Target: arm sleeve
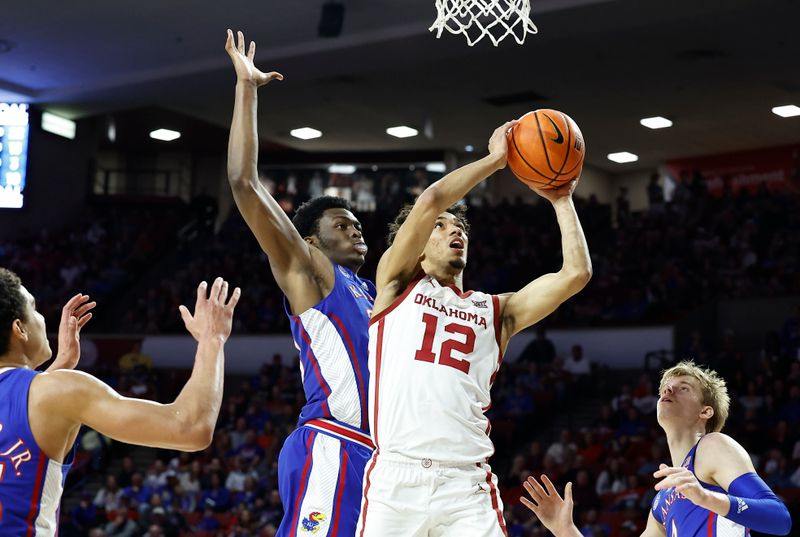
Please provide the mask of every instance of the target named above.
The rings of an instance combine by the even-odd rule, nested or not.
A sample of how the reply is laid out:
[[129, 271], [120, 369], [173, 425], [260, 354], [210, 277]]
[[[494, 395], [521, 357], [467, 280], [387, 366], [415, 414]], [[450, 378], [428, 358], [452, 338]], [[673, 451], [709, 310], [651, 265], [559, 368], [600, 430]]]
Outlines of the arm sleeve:
[[788, 535], [791, 529], [791, 517], [786, 507], [763, 480], [755, 473], [751, 472], [738, 477], [730, 485], [728, 491], [730, 503], [730, 509], [725, 518], [752, 530], [774, 535]]

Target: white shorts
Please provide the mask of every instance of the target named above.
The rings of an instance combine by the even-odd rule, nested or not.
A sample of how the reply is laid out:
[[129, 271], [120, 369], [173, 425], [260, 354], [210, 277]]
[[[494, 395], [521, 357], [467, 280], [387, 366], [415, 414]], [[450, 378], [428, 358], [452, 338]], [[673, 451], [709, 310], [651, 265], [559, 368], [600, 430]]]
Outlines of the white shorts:
[[488, 464], [450, 465], [428, 460], [412, 459], [393, 454], [380, 454], [376, 451], [368, 464], [364, 479], [364, 495], [355, 537], [508, 537], [503, 516], [503, 505], [498, 493], [497, 480]]

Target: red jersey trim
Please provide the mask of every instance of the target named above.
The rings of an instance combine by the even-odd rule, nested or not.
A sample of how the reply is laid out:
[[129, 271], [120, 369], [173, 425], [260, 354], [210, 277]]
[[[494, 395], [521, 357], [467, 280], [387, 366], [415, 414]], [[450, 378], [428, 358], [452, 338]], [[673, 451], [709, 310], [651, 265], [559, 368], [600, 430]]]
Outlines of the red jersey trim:
[[352, 365], [355, 371], [358, 385], [359, 395], [361, 403], [361, 410], [362, 418], [361, 425], [362, 429], [366, 430], [368, 425], [367, 407], [368, 399], [365, 388], [365, 386], [361, 371], [350, 335], [340, 318], [331, 312], [330, 317], [339, 328], [347, 344]]
[[398, 296], [388, 307], [372, 317], [369, 321], [370, 326], [377, 322], [397, 308], [410, 293], [413, 288], [417, 285], [419, 281], [423, 279], [425, 275], [421, 270], [408, 285], [401, 295]]
[[455, 292], [459, 298], [463, 299], [467, 298], [475, 292], [471, 290], [469, 291], [463, 292], [454, 284], [447, 284], [442, 287], [446, 287], [449, 288]]
[[311, 419], [302, 425], [326, 432], [340, 439], [356, 442], [369, 448], [374, 449], [373, 443], [370, 437], [362, 433], [351, 430], [324, 419]]
[[501, 348], [502, 322], [502, 317], [500, 311], [500, 301], [498, 295], [492, 295], [492, 300], [494, 311], [494, 323], [495, 337], [498, 348], [498, 355], [496, 368], [490, 379], [490, 390], [494, 383], [498, 372], [503, 361], [504, 355]]
[[717, 515], [713, 512], [709, 512], [707, 528], [707, 536], [710, 537], [714, 537], [714, 530], [716, 518]]
[[372, 436], [375, 446], [379, 446], [378, 428], [379, 416], [379, 395], [381, 376], [381, 367], [383, 348], [384, 331], [385, 323], [381, 319], [378, 326], [376, 350], [375, 379], [375, 389], [373, 407], [373, 414], [374, 422], [371, 428]]
[[44, 485], [44, 479], [43, 479], [48, 459], [42, 451], [39, 456], [39, 461], [37, 467], [37, 471], [34, 486], [34, 493], [31, 500], [31, 505], [27, 521], [27, 529], [26, 536], [30, 537], [35, 534], [35, 522], [40, 510], [40, 503]]
[[321, 372], [318, 361], [313, 351], [310, 338], [300, 318], [296, 317], [301, 333], [301, 335], [307, 346], [308, 352], [308, 359], [311, 363], [316, 377], [326, 396], [325, 401], [322, 402], [322, 407], [327, 417], [333, 417], [329, 407], [328, 400], [332, 392], [327, 382], [321, 374]]

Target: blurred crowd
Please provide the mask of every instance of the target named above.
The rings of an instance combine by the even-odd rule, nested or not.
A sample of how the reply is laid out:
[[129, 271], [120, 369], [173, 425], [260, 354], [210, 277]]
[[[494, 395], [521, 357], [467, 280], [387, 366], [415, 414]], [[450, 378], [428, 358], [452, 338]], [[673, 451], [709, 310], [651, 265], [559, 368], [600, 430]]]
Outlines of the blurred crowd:
[[[89, 207], [66, 228], [55, 233], [44, 228], [30, 235], [0, 242], [0, 266], [13, 270], [21, 277], [24, 285], [35, 296], [38, 309], [45, 317], [51, 329], [57, 327], [62, 307], [70, 297], [80, 292], [91, 296], [100, 306], [96, 312], [101, 319], [109, 314], [113, 303], [137, 283], [157, 262], [187, 219], [188, 209], [181, 204], [171, 204], [166, 206], [118, 205], [108, 206], [100, 205]], [[107, 322], [101, 327], [96, 319], [88, 330], [116, 332], [121, 328]]]
[[[551, 324], [567, 326], [671, 322], [693, 308], [710, 300], [782, 296], [800, 293], [800, 236], [785, 231], [800, 228], [800, 199], [793, 194], [723, 190], [722, 196], [709, 196], [701, 179], [678, 184], [670, 202], [665, 202], [659, 186], [651, 183], [649, 210], [630, 212], [626, 189], [622, 188], [613, 208], [591, 196], [575, 200], [588, 240], [595, 273], [590, 285], [551, 316]], [[114, 324], [99, 328], [116, 333], [181, 333], [183, 329], [176, 307], [192, 299], [198, 281], [222, 275], [245, 291], [236, 315], [236, 333], [289, 332], [281, 295], [259, 246], [235, 209], [215, 232], [213, 199], [204, 199], [185, 207], [127, 208], [97, 207], [61, 234], [42, 233], [0, 245], [0, 265], [15, 269], [39, 300], [52, 327], [61, 306], [76, 291], [90, 294], [99, 301], [98, 317], [103, 317], [105, 307]], [[465, 274], [465, 286], [490, 292], [516, 290], [541, 274], [559, 269], [561, 262], [560, 232], [550, 205], [532, 196], [491, 204], [479, 192], [467, 200], [472, 225], [469, 264]], [[358, 213], [370, 251], [362, 275], [371, 278], [384, 247], [387, 226], [403, 203], [411, 201], [437, 176], [418, 169], [413, 172], [329, 177], [325, 184], [314, 188], [315, 176], [305, 177], [276, 173], [265, 180], [289, 215], [310, 193], [340, 193], [358, 199], [353, 190], [360, 182], [374, 183], [372, 203], [360, 205], [365, 211]], [[121, 289], [135, 289], [136, 293], [120, 296]]]

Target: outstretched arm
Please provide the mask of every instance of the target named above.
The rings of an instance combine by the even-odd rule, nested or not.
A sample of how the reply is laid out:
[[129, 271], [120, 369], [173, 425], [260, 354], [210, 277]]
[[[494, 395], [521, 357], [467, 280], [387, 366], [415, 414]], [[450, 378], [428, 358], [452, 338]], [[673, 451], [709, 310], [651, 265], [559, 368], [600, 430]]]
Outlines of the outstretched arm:
[[668, 467], [662, 464], [654, 476], [661, 479], [655, 486], [656, 490], [665, 490], [673, 487], [685, 497], [695, 504], [750, 529], [774, 535], [788, 535], [791, 529], [791, 517], [786, 507], [763, 480], [757, 474], [747, 452], [733, 438], [721, 433], [708, 433], [702, 440], [698, 448], [695, 470], [702, 479], [712, 481], [727, 491], [727, 494], [711, 491], [703, 487], [694, 473], [683, 467]]
[[[255, 44], [252, 40], [246, 53], [243, 32], [238, 32], [238, 43], [234, 42], [233, 31], [228, 30], [226, 49], [236, 70], [237, 79], [234, 109], [229, 139], [227, 173], [237, 207], [268, 258], [274, 277], [295, 310], [299, 303], [316, 304], [322, 297], [313, 282], [317, 280], [309, 276], [315, 273], [316, 263], [324, 263], [323, 255], [304, 241], [284, 211], [259, 180], [257, 166], [259, 145], [257, 129], [257, 89], [275, 80], [282, 80], [283, 76], [276, 72], [263, 73], [254, 66]], [[309, 292], [315, 296], [305, 297]]]
[[534, 189], [538, 194], [550, 201], [555, 211], [562, 238], [562, 251], [563, 263], [559, 272], [544, 275], [534, 280], [518, 292], [503, 296], [502, 315], [503, 324], [502, 329], [501, 348], [504, 349], [511, 336], [536, 323], [551, 313], [562, 303], [580, 291], [590, 280], [592, 272], [591, 261], [586, 240], [572, 199], [572, 195], [577, 184], [577, 179], [560, 188], [553, 190], [544, 190]]
[[[164, 404], [121, 396], [106, 384], [90, 375], [78, 371], [62, 370], [41, 375], [36, 380], [35, 398], [30, 405], [48, 417], [48, 423], [84, 424], [113, 439], [128, 443], [153, 447], [194, 451], [205, 449], [211, 442], [223, 394], [224, 365], [223, 346], [231, 331], [233, 312], [241, 291], [236, 288], [228, 301], [228, 284], [218, 277], [211, 288], [209, 296], [205, 281], [200, 285], [194, 315], [181, 306], [181, 314], [188, 329], [199, 342], [192, 375], [173, 404]], [[35, 434], [46, 439], [56, 431], [45, 430]]]
[[[552, 483], [546, 475], [541, 475], [543, 486], [534, 477], [530, 477], [522, 484], [531, 498], [521, 497], [520, 501], [533, 512], [542, 524], [556, 537], [584, 537], [572, 520], [573, 512], [572, 483], [566, 483], [563, 500]], [[663, 537], [667, 533], [650, 512], [646, 527], [640, 537]]]
[[495, 130], [489, 141], [489, 155], [477, 161], [457, 169], [431, 185], [418, 197], [408, 217], [399, 230], [392, 245], [384, 254], [379, 263], [376, 279], [377, 288], [379, 293], [387, 286], [399, 287], [400, 291], [414, 275], [419, 259], [429, 238], [437, 217], [462, 198], [474, 187], [492, 174], [506, 165], [507, 147], [506, 133], [517, 121], [506, 123]]

